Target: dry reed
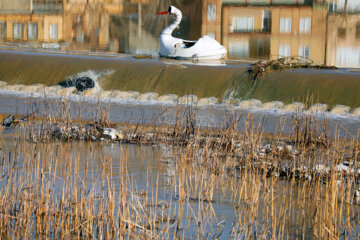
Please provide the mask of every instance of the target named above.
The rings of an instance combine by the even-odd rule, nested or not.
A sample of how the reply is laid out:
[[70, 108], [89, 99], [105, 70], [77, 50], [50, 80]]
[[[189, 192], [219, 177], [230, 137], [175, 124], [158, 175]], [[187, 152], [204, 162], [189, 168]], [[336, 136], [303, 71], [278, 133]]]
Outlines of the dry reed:
[[[75, 116], [67, 102], [55, 105], [49, 104], [37, 105], [36, 110], [43, 108], [42, 115], [32, 114], [22, 128], [22, 136], [16, 140], [16, 148], [9, 152], [0, 150], [1, 171], [0, 214], [0, 233], [3, 238], [82, 238], [121, 239], [125, 238], [148, 239], [190, 238], [275, 239], [357, 239], [360, 234], [360, 211], [356, 195], [359, 190], [359, 141], [355, 136], [350, 142], [337, 137], [328, 138], [326, 123], [320, 124], [310, 115], [294, 115], [291, 134], [285, 137], [280, 134], [268, 138], [263, 134], [261, 126], [254, 123], [252, 115], [247, 116], [232, 114], [216, 129], [199, 129], [196, 109], [190, 106], [179, 107], [173, 125], [159, 127], [156, 121], [147, 126], [141, 124], [122, 126], [123, 138], [115, 140], [125, 143], [151, 143], [159, 147], [168, 172], [164, 178], [149, 171], [147, 185], [137, 185], [128, 169], [128, 152], [123, 150], [116, 154], [119, 160], [116, 179], [113, 166], [115, 160], [108, 154], [100, 150], [103, 144], [96, 141], [102, 137], [101, 128], [112, 126], [108, 121], [109, 111], [99, 103], [91, 116], [85, 116], [80, 105]], [[54, 123], [57, 129], [62, 127], [72, 130], [61, 137], [62, 142], [53, 137]], [[81, 140], [81, 137], [73, 138], [73, 126], [86, 131], [78, 132], [78, 136], [87, 132], [86, 142], [77, 142], [72, 146], [73, 140]], [[221, 216], [221, 207], [231, 206], [232, 216]], [[242, 130], [237, 129], [241, 121]]]

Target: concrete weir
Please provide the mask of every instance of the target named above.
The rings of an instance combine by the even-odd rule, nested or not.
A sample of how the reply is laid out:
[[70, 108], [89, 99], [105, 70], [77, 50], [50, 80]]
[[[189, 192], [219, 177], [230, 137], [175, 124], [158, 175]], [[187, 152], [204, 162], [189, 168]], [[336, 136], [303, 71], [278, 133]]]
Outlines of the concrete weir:
[[195, 95], [187, 95], [179, 96], [175, 94], [168, 94], [159, 96], [159, 94], [155, 92], [150, 92], [141, 94], [136, 91], [102, 90], [101, 87], [88, 89], [83, 92], [78, 92], [75, 87], [67, 87], [65, 88], [58, 85], [45, 87], [44, 85], [40, 84], [27, 85], [17, 84], [9, 85], [5, 83], [2, 83], [2, 90], [9, 94], [23, 95], [30, 94], [38, 94], [50, 97], [53, 96], [61, 97], [78, 96], [93, 98], [97, 98], [101, 100], [106, 100], [106, 102], [120, 100], [128, 101], [127, 100], [142, 102], [148, 102], [152, 104], [172, 104], [191, 105], [205, 107], [214, 105], [240, 109], [252, 109], [268, 111], [300, 112], [319, 113], [325, 113], [327, 112], [333, 114], [360, 116], [360, 107], [352, 109], [348, 106], [342, 105], [336, 105], [331, 108], [326, 104], [318, 103], [311, 105], [307, 109], [304, 103], [300, 102], [294, 102], [284, 105], [284, 103], [280, 101], [272, 101], [263, 103], [257, 99], [250, 99], [244, 100], [231, 98], [225, 99], [221, 102], [215, 97], [211, 97], [199, 98]]
[[166, 94], [168, 95], [163, 95], [158, 98], [157, 100], [161, 103], [176, 103], [178, 100], [178, 96], [175, 94]]
[[[201, 65], [191, 62], [163, 61], [159, 59], [137, 60], [124, 54], [117, 57], [97, 57], [82, 55], [77, 55], [0, 50], [0, 90], [24, 93], [34, 93], [63, 96], [78, 95], [107, 99], [141, 101], [150, 101], [155, 103], [190, 104], [201, 106], [214, 105], [233, 106], [245, 109], [281, 110], [288, 111], [330, 112], [336, 114], [350, 114], [359, 115], [360, 99], [360, 84], [357, 80], [360, 76], [360, 72], [350, 72], [344, 69], [334, 71], [330, 70], [289, 70], [270, 72], [265, 74], [255, 81], [247, 72], [248, 64], [238, 64], [213, 66], [209, 65]], [[78, 94], [74, 87], [62, 88], [57, 84], [67, 79], [75, 79], [80, 77], [90, 78], [95, 81], [95, 87]], [[308, 106], [304, 105], [305, 99], [316, 99], [318, 103]], [[34, 66], [42, 66], [36, 70], [36, 75], [34, 71]]]

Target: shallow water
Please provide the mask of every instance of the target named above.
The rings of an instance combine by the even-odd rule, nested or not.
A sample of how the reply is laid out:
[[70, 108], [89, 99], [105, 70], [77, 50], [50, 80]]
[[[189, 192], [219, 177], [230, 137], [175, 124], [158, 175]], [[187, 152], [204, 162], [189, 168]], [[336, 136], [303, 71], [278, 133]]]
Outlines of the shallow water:
[[[123, 186], [123, 179], [129, 182], [130, 190], [137, 194], [147, 193], [147, 197], [153, 198], [152, 203], [164, 201], [174, 210], [173, 215], [185, 218], [180, 221], [178, 235], [191, 238], [194, 234], [199, 234], [198, 225], [205, 229], [211, 236], [221, 230], [221, 239], [233, 238], [237, 239], [242, 237], [243, 232], [250, 220], [253, 213], [256, 217], [256, 226], [260, 228], [249, 231], [255, 233], [263, 233], [263, 228], [271, 228], [271, 222], [269, 204], [274, 200], [275, 216], [271, 215], [273, 219], [278, 216], [286, 227], [284, 238], [294, 239], [303, 238], [310, 239], [314, 238], [313, 232], [318, 231], [318, 227], [313, 222], [318, 209], [326, 209], [326, 205], [321, 202], [313, 204], [320, 199], [304, 199], [302, 191], [303, 182], [296, 183], [288, 180], [278, 180], [274, 182], [270, 179], [256, 178], [251, 174], [244, 177], [243, 172], [238, 172], [234, 177], [224, 177], [211, 174], [206, 170], [201, 170], [194, 166], [184, 164], [179, 158], [179, 149], [164, 145], [139, 145], [133, 144], [76, 142], [66, 143], [59, 142], [49, 143], [32, 143], [24, 142], [19, 146], [14, 138], [17, 134], [12, 127], [1, 132], [0, 139], [0, 151], [1, 167], [0, 171], [4, 177], [9, 173], [10, 166], [15, 168], [21, 175], [21, 170], [30, 171], [22, 168], [24, 156], [38, 158], [44, 176], [55, 166], [57, 179], [51, 188], [55, 198], [62, 192], [65, 179], [74, 173], [67, 168], [75, 169], [75, 179], [79, 178], [82, 186], [86, 182], [86, 192], [91, 191], [100, 197], [108, 194], [109, 188], [100, 184], [105, 170], [111, 168], [112, 184], [111, 191], [116, 195]], [[209, 184], [212, 193], [211, 203], [198, 201], [201, 184]], [[176, 189], [182, 186], [187, 189], [188, 201], [181, 202]], [[248, 182], [243, 190], [245, 194], [244, 198], [236, 199], [235, 189], [243, 183]], [[360, 209], [360, 205], [350, 205], [352, 221], [357, 220]], [[351, 237], [357, 237], [360, 230], [360, 226], [355, 224], [350, 234]], [[270, 197], [267, 188], [271, 187], [274, 196]], [[280, 212], [286, 206], [290, 211], [285, 213]], [[210, 216], [200, 216], [200, 208], [206, 212], [201, 212]], [[54, 166], [53, 159], [58, 158], [58, 164]], [[238, 236], [234, 235], [233, 229], [238, 229]], [[256, 206], [255, 210], [250, 210], [252, 205]], [[47, 177], [42, 177], [45, 185]], [[2, 180], [0, 185], [7, 183]], [[273, 233], [264, 233], [269, 236]], [[27, 183], [26, 187], [32, 186]]]
[[[174, 185], [178, 177], [182, 174], [183, 170], [177, 166], [179, 163], [173, 159], [172, 150], [164, 145], [154, 146], [123, 144], [109, 144], [97, 143], [93, 144], [77, 142], [69, 143], [55, 143], [43, 144], [42, 149], [55, 149], [59, 150], [60, 161], [57, 168], [57, 174], [59, 181], [55, 183], [54, 189], [62, 190], [62, 183], [61, 179], [65, 179], [69, 173], [66, 169], [66, 165], [71, 166], [78, 171], [79, 177], [87, 181], [88, 189], [97, 192], [99, 192], [100, 197], [104, 191], [103, 186], [99, 185], [100, 179], [103, 171], [105, 167], [102, 159], [106, 158], [110, 160], [109, 164], [112, 172], [112, 180], [114, 184], [112, 190], [115, 194], [120, 190], [122, 181], [119, 179], [125, 179], [130, 182], [131, 188], [135, 193], [141, 193], [147, 191], [147, 195], [157, 194], [156, 200], [159, 202], [164, 199], [168, 204], [177, 205], [174, 209], [179, 208], [178, 195], [174, 194]], [[19, 151], [15, 143], [13, 129], [8, 129], [3, 131], [0, 137], [0, 157], [2, 160], [2, 174], [7, 174], [7, 160], [10, 164], [14, 154], [22, 156], [26, 154], [23, 150], [31, 152], [33, 148], [38, 155], [45, 154], [41, 159], [44, 170], [52, 163], [53, 151], [47, 155], [45, 150], [36, 149], [35, 145], [30, 144], [24, 149]], [[217, 221], [223, 221], [222, 228], [225, 230], [224, 237], [229, 237], [234, 221], [236, 217], [233, 204], [219, 188], [213, 200], [212, 208], [217, 217], [216, 221], [211, 220], [206, 224], [209, 232], [216, 228]], [[195, 198], [194, 202], [190, 203], [191, 207], [185, 206], [184, 213], [186, 217], [181, 225], [186, 232], [185, 236], [190, 237], [196, 229], [195, 225], [191, 226], [187, 226], [189, 218], [196, 217], [186, 211], [192, 211], [197, 212], [199, 206]], [[21, 173], [23, 157], [19, 157], [20, 161], [17, 162], [15, 168]], [[122, 172], [125, 164], [126, 172]], [[0, 185], [4, 183], [0, 181]]]

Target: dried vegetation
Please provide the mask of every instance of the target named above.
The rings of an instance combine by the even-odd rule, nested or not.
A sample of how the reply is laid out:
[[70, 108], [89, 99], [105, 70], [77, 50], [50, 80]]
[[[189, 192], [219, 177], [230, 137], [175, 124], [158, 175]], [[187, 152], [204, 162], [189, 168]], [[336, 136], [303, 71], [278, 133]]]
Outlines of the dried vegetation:
[[[67, 102], [47, 103], [28, 109], [32, 113], [21, 127], [21, 137], [13, 152], [0, 151], [1, 172], [0, 209], [0, 228], [2, 238], [27, 238], [44, 237], [68, 239], [81, 238], [121, 239], [125, 238], [148, 239], [192, 238], [269, 239], [355, 239], [360, 237], [360, 187], [359, 179], [360, 173], [359, 142], [357, 136], [350, 140], [328, 137], [326, 123], [317, 121], [312, 115], [299, 114], [293, 116], [291, 135], [281, 134], [281, 126], [278, 134], [267, 136], [262, 132], [261, 125], [255, 125], [251, 115], [244, 116], [233, 113], [215, 129], [199, 129], [196, 110], [193, 106], [178, 107], [172, 124], [164, 125], [166, 110], [149, 124], [139, 124], [115, 126], [108, 121], [109, 110], [98, 104], [92, 111], [93, 115], [83, 115], [80, 105], [77, 110]], [[98, 148], [101, 140], [109, 142], [150, 144], [162, 152], [161, 160], [168, 171], [165, 175], [155, 176], [149, 173], [146, 186], [136, 185], [127, 168], [129, 160], [125, 150], [119, 151], [116, 160]], [[221, 208], [230, 209], [234, 213], [231, 217], [221, 213]], [[118, 161], [118, 172], [114, 174], [112, 165]], [[109, 129], [114, 129], [118, 132], [113, 139]], [[87, 150], [75, 147], [82, 143]], [[93, 168], [94, 158], [98, 166]], [[239, 129], [239, 124], [243, 124], [243, 128]]]
[[254, 80], [255, 80], [262, 76], [264, 73], [272, 71], [276, 71], [288, 69], [301, 69], [299, 68], [306, 69], [310, 68], [315, 69], [335, 69], [337, 68], [333, 66], [319, 65], [315, 64], [309, 59], [298, 57], [299, 58], [289, 57], [284, 57], [275, 60], [271, 60], [266, 62], [260, 62], [253, 64], [249, 67], [248, 72], [252, 75]]

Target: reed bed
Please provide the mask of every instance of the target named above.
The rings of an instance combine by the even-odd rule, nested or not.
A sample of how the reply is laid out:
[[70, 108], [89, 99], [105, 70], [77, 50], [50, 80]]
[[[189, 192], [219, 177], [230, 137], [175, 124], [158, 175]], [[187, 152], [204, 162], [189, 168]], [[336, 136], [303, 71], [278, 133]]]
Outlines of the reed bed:
[[[82, 238], [121, 239], [125, 238], [146, 239], [192, 238], [203, 239], [358, 239], [360, 235], [360, 175], [359, 142], [357, 136], [350, 140], [329, 137], [326, 124], [305, 113], [293, 115], [291, 135], [282, 134], [280, 125], [278, 134], [269, 137], [263, 133], [261, 125], [255, 125], [251, 113], [247, 116], [232, 114], [215, 129], [199, 129], [196, 109], [191, 106], [179, 107], [171, 125], [158, 124], [161, 118], [167, 118], [165, 109], [162, 117], [153, 120], [153, 124], [140, 124], [115, 126], [108, 121], [109, 111], [99, 103], [94, 109], [92, 116], [84, 116], [79, 106], [77, 114], [71, 113], [74, 109], [64, 102], [51, 109], [52, 104], [37, 104], [35, 108], [30, 108], [28, 120], [22, 124], [20, 137], [16, 139], [16, 148], [10, 152], [0, 151], [1, 171], [0, 226], [2, 238]], [[152, 160], [162, 163], [167, 171], [163, 173], [148, 172], [146, 185], [138, 185], [128, 170], [129, 158], [125, 149], [117, 152], [116, 162], [111, 155], [100, 149], [105, 143], [100, 139], [126, 147], [128, 143], [149, 144], [162, 153], [161, 159]], [[119, 133], [115, 139], [105, 139], [104, 128], [118, 128]], [[54, 135], [54, 129], [65, 129], [60, 136]], [[113, 164], [118, 161], [117, 174], [113, 172]], [[231, 214], [222, 214], [222, 210], [231, 208]], [[73, 129], [75, 125], [78, 132], [75, 138]], [[43, 108], [41, 116], [37, 113], [39, 108]], [[239, 124], [244, 126], [240, 131]]]

